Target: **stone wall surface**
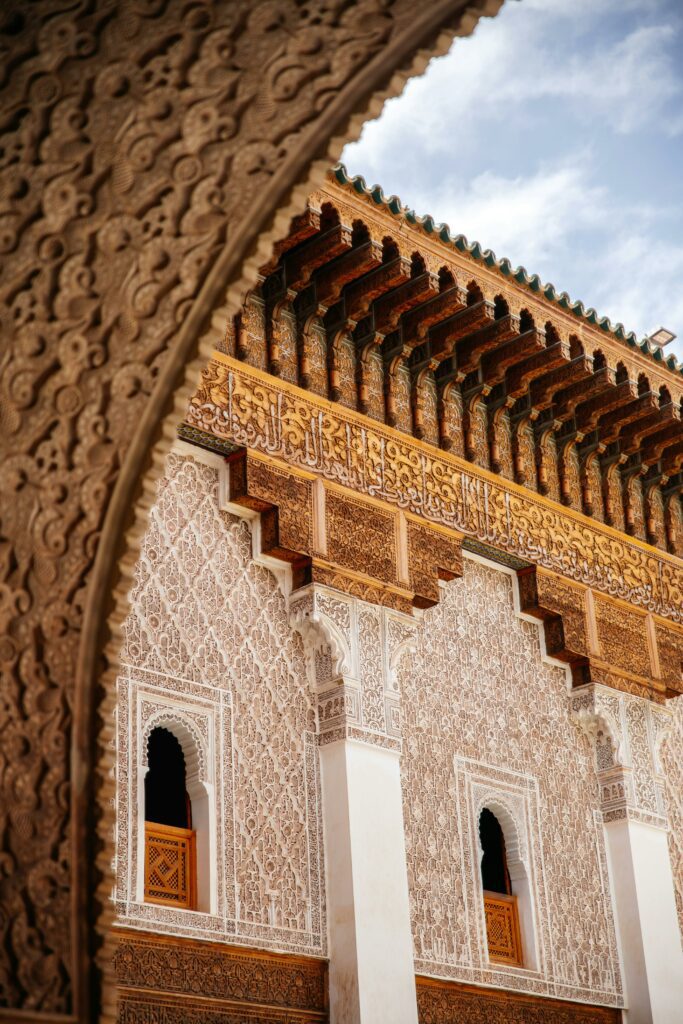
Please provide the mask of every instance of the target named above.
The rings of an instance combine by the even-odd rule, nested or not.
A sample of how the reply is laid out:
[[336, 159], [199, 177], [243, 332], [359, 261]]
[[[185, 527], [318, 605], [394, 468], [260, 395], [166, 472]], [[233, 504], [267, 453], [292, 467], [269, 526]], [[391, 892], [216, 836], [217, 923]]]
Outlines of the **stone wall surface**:
[[[621, 985], [593, 757], [589, 743], [569, 721], [566, 671], [543, 660], [537, 625], [519, 618], [513, 603], [513, 580], [506, 572], [466, 558], [463, 578], [443, 585], [440, 604], [424, 613], [413, 666], [402, 663], [399, 672], [403, 706], [403, 759], [404, 811], [417, 973], [594, 1003], [620, 1005]], [[525, 971], [487, 963], [476, 832], [479, 811], [485, 805], [511, 824], [506, 836], [509, 860], [512, 846], [530, 885], [535, 914], [536, 964], [526, 942]]]
[[[118, 684], [118, 803], [117, 898], [119, 922], [198, 937], [239, 939], [240, 943], [318, 954], [325, 953], [324, 910], [321, 893], [322, 848], [318, 818], [318, 777], [314, 716], [301, 637], [289, 628], [285, 600], [271, 572], [253, 561], [248, 523], [218, 509], [218, 471], [191, 459], [172, 454], [151, 515], [137, 568], [121, 658], [123, 671]], [[197, 723], [198, 744], [213, 762], [202, 774], [215, 788], [217, 893], [214, 907], [195, 912], [142, 904], [135, 894], [138, 774], [143, 760], [147, 721], [173, 728], [173, 721]]]

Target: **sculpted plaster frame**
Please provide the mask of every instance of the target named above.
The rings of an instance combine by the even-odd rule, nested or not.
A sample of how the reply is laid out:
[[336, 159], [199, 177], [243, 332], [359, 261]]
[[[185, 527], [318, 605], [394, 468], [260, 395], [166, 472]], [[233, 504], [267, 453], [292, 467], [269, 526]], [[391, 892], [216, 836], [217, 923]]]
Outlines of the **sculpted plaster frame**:
[[[78, 791], [86, 785], [92, 740], [91, 725], [99, 658], [104, 648], [107, 668], [102, 680], [104, 695], [99, 711], [105, 722], [112, 717], [121, 633], [137, 556], [155, 494], [155, 482], [163, 473], [164, 461], [202, 370], [223, 333], [226, 320], [240, 308], [247, 290], [254, 284], [259, 266], [269, 258], [275, 240], [284, 234], [293, 215], [303, 208], [310, 191], [323, 181], [329, 165], [337, 159], [345, 142], [358, 136], [366, 118], [378, 114], [385, 99], [400, 93], [407, 79], [423, 71], [431, 57], [445, 53], [456, 35], [470, 35], [482, 15], [495, 16], [504, 0], [438, 0], [418, 13], [409, 5], [414, 17], [397, 39], [364, 65], [338, 93], [325, 111], [324, 128], [316, 121], [289, 158], [281, 162], [267, 187], [261, 190], [213, 267], [189, 311], [165, 361], [144, 416], [128, 446], [124, 462], [111, 495], [91, 578], [90, 599], [86, 608], [78, 664], [78, 699], [71, 763]], [[113, 911], [108, 898], [111, 882], [104, 853], [98, 931], [105, 941], [98, 959], [103, 988], [103, 1020], [112, 1020], [113, 957], [108, 940]], [[107, 809], [111, 793], [111, 761], [110, 728], [104, 727], [99, 742], [100, 807], [104, 810], [97, 830], [106, 852], [110, 852], [111, 819]], [[92, 999], [88, 963], [87, 914], [81, 914], [79, 934], [75, 937], [77, 972], [77, 1015], [87, 1020]], [[74, 824], [74, 876], [79, 884], [73, 896], [76, 906], [85, 908], [90, 900], [87, 873], [78, 868], [87, 848], [87, 821], [83, 815]]]

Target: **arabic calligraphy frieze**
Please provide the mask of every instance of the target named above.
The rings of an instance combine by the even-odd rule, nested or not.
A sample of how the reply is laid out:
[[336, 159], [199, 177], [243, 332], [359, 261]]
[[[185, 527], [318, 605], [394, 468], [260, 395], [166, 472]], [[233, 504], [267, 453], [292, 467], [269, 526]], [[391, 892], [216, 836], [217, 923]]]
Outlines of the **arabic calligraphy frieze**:
[[347, 410], [218, 354], [208, 366], [188, 410], [187, 425], [317, 474], [361, 494], [365, 494], [560, 573], [579, 582], [679, 622], [683, 622], [683, 563], [636, 542], [505, 480], [482, 471], [463, 460], [364, 419]]

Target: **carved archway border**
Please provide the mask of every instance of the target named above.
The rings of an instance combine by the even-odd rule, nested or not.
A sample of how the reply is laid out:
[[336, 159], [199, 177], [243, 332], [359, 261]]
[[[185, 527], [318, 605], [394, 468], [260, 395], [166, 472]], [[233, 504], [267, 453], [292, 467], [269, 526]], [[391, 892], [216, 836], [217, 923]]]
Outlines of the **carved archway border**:
[[[326, 109], [325, 137], [321, 139], [317, 120], [302, 135], [299, 146], [258, 195], [258, 207], [243, 217], [238, 229], [208, 275], [170, 349], [144, 415], [131, 442], [109, 503], [90, 581], [79, 650], [71, 761], [74, 793], [87, 791], [95, 709], [100, 720], [96, 777], [97, 803], [101, 816], [96, 828], [101, 845], [97, 861], [100, 875], [97, 928], [102, 944], [97, 957], [102, 979], [101, 1017], [112, 1020], [116, 1007], [111, 938], [114, 909], [110, 901], [115, 778], [113, 772], [115, 682], [121, 636], [139, 548], [167, 454], [200, 373], [222, 335], [227, 318], [240, 307], [247, 289], [254, 284], [258, 268], [269, 258], [274, 242], [286, 233], [292, 216], [302, 208], [309, 193], [322, 181], [329, 165], [337, 159], [345, 142], [358, 136], [365, 120], [378, 114], [385, 99], [398, 94], [408, 78], [422, 72], [431, 58], [446, 52], [455, 36], [470, 35], [481, 16], [494, 16], [504, 0], [444, 0], [424, 6], [409, 26], [342, 88]], [[74, 979], [79, 1016], [86, 1017], [92, 998], [86, 965], [89, 944], [88, 875], [84, 869], [89, 823], [83, 810], [83, 801], [73, 801], [78, 810], [73, 822], [73, 877], [72, 906], [81, 930], [75, 938], [75, 962], [82, 964]], [[99, 678], [101, 687], [99, 703], [95, 695], [95, 681]], [[101, 654], [106, 659], [104, 673], [99, 672]]]

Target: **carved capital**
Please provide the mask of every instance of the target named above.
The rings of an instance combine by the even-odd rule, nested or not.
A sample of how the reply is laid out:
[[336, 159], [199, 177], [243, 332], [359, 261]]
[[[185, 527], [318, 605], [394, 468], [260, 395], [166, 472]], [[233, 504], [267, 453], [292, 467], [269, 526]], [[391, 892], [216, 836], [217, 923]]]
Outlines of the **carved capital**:
[[[324, 587], [310, 585], [296, 592], [290, 600], [289, 609], [290, 626], [301, 634], [309, 661], [313, 668], [313, 672], [320, 676], [320, 656], [327, 652], [330, 660], [329, 672], [332, 677], [341, 677], [353, 675], [350, 622], [353, 599]], [[329, 682], [329, 677], [314, 679], [317, 685]]]
[[416, 621], [408, 616], [318, 584], [311, 584], [292, 595], [289, 608], [290, 624], [302, 635], [308, 656], [311, 683], [318, 695], [319, 742], [326, 743], [342, 739], [353, 739], [400, 750], [400, 697], [397, 670], [402, 660], [415, 650]]
[[667, 828], [667, 813], [659, 751], [671, 725], [672, 712], [641, 697], [615, 691], [599, 684], [590, 684], [574, 690], [571, 699], [571, 718], [591, 740], [594, 746], [596, 771], [600, 787], [603, 818], [606, 822], [627, 818], [663, 828]]

